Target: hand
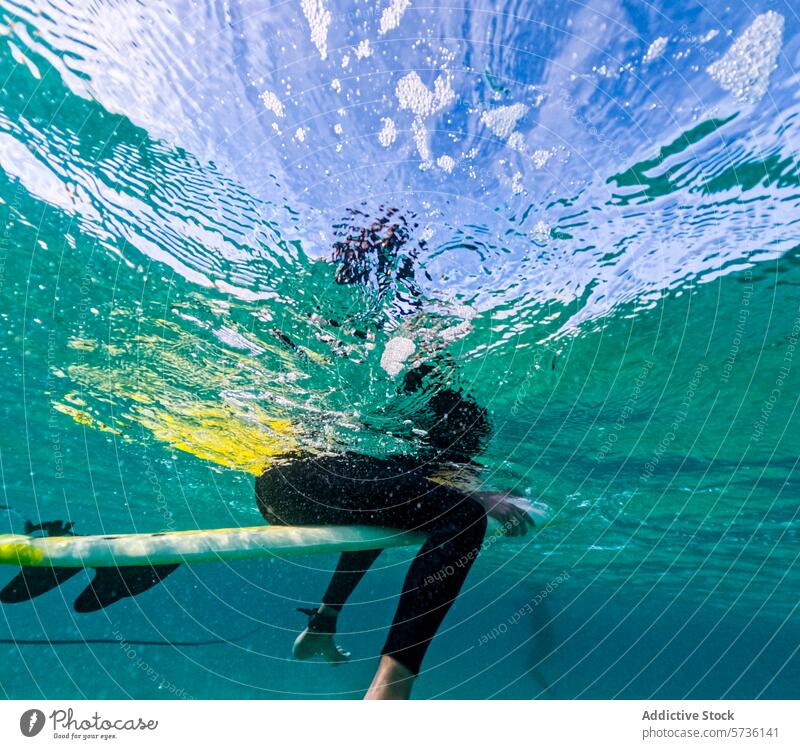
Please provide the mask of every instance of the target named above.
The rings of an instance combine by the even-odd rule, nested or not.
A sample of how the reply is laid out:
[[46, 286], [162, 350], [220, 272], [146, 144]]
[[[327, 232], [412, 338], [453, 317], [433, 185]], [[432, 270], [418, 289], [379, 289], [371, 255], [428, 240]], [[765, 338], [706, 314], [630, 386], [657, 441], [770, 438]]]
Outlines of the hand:
[[496, 492], [477, 492], [473, 496], [485, 509], [488, 516], [493, 518], [500, 522], [507, 536], [526, 536], [528, 525], [535, 528], [535, 524], [531, 516], [511, 500], [508, 494]]

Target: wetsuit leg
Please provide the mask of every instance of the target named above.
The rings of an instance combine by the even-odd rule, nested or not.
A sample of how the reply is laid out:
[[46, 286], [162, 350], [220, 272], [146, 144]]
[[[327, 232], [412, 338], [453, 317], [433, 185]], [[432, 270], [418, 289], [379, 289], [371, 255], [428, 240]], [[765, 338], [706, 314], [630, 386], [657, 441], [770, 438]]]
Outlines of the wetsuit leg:
[[[429, 644], [458, 594], [483, 542], [487, 522], [483, 508], [463, 492], [431, 482], [417, 471], [404, 469], [385, 461], [350, 455], [341, 458], [315, 459], [300, 458], [292, 463], [267, 471], [257, 482], [259, 505], [267, 518], [280, 517], [280, 522], [296, 524], [374, 525], [428, 533], [428, 537], [408, 571], [398, 607], [383, 653], [394, 657], [414, 673], [418, 673]], [[344, 555], [328, 590], [334, 605], [341, 606], [369, 566], [366, 557]]]
[[413, 561], [406, 576], [399, 604], [382, 654], [390, 655], [417, 674], [432, 639], [460, 591], [470, 569], [480, 551], [486, 530], [487, 522], [483, 508], [471, 499], [463, 498], [430, 523], [428, 538]]
[[371, 566], [381, 553], [381, 549], [350, 552], [343, 552], [326, 591], [322, 599], [322, 603], [340, 612], [353, 591]]

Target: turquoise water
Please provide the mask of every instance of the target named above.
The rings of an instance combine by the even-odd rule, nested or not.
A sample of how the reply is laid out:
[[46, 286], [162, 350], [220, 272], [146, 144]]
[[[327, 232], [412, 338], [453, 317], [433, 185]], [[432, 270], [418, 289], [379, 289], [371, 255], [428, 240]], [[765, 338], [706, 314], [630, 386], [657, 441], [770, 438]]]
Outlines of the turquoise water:
[[[415, 453], [424, 440], [418, 421], [425, 405], [402, 392], [383, 355], [392, 339], [409, 339], [416, 350], [400, 367], [435, 362], [440, 383], [463, 388], [490, 411], [494, 435], [480, 459], [482, 489], [511, 491], [550, 503], [556, 522], [531, 538], [492, 544], [481, 556], [430, 652], [417, 697], [798, 697], [798, 492], [800, 277], [797, 67], [799, 22], [791, 5], [777, 2], [731, 8], [722, 3], [634, 5], [620, 2], [409, 5], [320, 3], [331, 15], [303, 13], [318, 3], [98, 3], [79, 11], [64, 2], [2, 3], [0, 122], [0, 356], [5, 382], [0, 410], [1, 531], [22, 532], [25, 521], [70, 520], [78, 533], [174, 530], [258, 523], [252, 477], [276, 455], [296, 447], [318, 452]], [[301, 618], [294, 608], [319, 600], [333, 557], [183, 567], [158, 588], [94, 615], [77, 616], [70, 606], [87, 581], [83, 574], [30, 603], [2, 607], [0, 686], [5, 697], [360, 697], [370, 680], [411, 551], [387, 551], [358, 590], [339, 627], [356, 660], [338, 669], [288, 658]], [[354, 208], [370, 221], [397, 206], [411, 229], [419, 301], [396, 275], [388, 288], [337, 285], [331, 260], [338, 227]]]

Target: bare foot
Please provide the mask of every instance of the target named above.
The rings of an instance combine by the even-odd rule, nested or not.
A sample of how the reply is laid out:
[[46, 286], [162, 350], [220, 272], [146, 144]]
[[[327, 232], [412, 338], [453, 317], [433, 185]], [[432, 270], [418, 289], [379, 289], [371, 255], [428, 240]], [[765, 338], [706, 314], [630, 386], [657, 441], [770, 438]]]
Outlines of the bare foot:
[[339, 665], [350, 660], [351, 654], [340, 647], [335, 643], [333, 635], [314, 632], [307, 628], [296, 638], [293, 648], [293, 656], [299, 660], [306, 660], [319, 656], [334, 665]]

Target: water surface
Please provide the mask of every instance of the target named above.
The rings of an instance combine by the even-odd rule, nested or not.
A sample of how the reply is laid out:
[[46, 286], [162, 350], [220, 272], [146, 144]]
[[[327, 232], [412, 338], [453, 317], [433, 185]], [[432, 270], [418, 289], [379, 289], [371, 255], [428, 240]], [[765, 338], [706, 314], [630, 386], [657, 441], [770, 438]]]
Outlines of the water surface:
[[[798, 697], [798, 489], [800, 286], [797, 65], [799, 20], [790, 4], [465, 3], [203, 2], [2, 2], [0, 122], [0, 315], [2, 322], [1, 530], [21, 531], [25, 521], [68, 519], [83, 533], [168, 530], [258, 523], [251, 482], [264, 465], [288, 449], [385, 455], [420, 450], [422, 399], [403, 394], [383, 355], [393, 339], [410, 339], [416, 349], [400, 369], [435, 362], [440, 385], [461, 388], [489, 409], [495, 432], [480, 460], [482, 486], [542, 499], [553, 507], [557, 522], [532, 538], [487, 547], [430, 653], [419, 697]], [[339, 671], [287, 659], [300, 620], [293, 608], [319, 599], [332, 558], [183, 568], [156, 590], [88, 617], [73, 615], [70, 602], [86, 583], [82, 576], [34, 603], [2, 609], [2, 691], [8, 698], [361, 696], [390, 619], [410, 551], [384, 555], [341, 622], [342, 638], [359, 659]], [[332, 248], [343, 226], [373, 221], [392, 207], [406, 218], [415, 268], [414, 293], [397, 274], [388, 286], [336, 284]], [[137, 640], [223, 641], [194, 647], [130, 644]], [[108, 640], [112, 643], [21, 645], [12, 640]]]

